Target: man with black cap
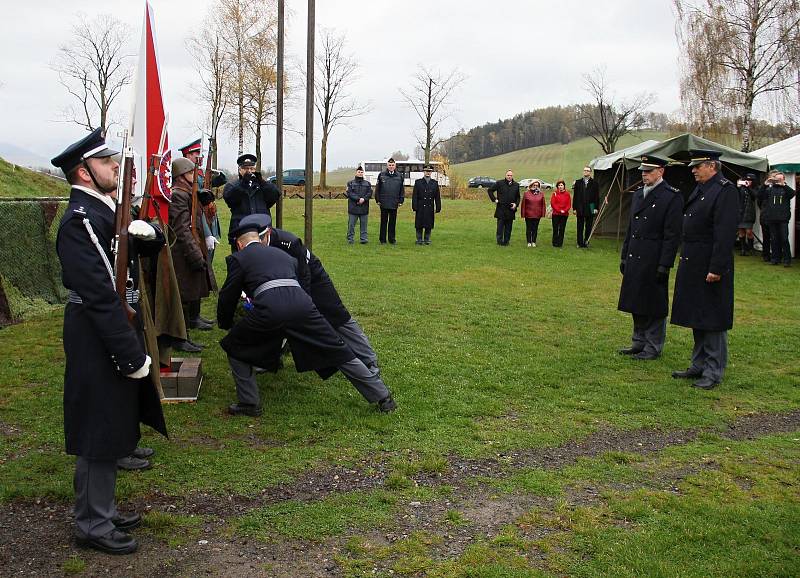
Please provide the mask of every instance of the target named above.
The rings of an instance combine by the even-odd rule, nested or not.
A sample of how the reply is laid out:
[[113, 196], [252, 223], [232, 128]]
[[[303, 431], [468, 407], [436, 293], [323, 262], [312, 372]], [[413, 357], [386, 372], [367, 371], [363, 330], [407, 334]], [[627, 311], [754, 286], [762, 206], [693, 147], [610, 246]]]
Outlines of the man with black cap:
[[681, 193], [662, 179], [668, 160], [652, 155], [641, 156], [640, 169], [644, 185], [632, 193], [629, 223], [621, 254], [620, 271], [623, 275], [618, 305], [618, 310], [633, 314], [633, 333], [630, 347], [618, 350], [620, 354], [629, 355], [638, 360], [653, 360], [660, 356], [664, 346], [666, 331], [666, 318], [669, 312], [668, 297], [669, 272], [674, 263], [680, 239], [681, 220], [683, 199]]
[[740, 243], [740, 254], [743, 256], [748, 256], [752, 254], [754, 242], [753, 226], [755, 222], [755, 214], [756, 194], [753, 188], [756, 178], [754, 174], [748, 172], [742, 180], [737, 183], [739, 196], [739, 219], [737, 236]]
[[[315, 370], [325, 379], [340, 369], [369, 403], [376, 403], [381, 412], [391, 412], [397, 407], [376, 369], [370, 369], [361, 361], [322, 315], [298, 281], [298, 261], [285, 252], [267, 245], [259, 235], [262, 231], [259, 224], [247, 222], [233, 231], [238, 250], [226, 259], [228, 275], [219, 293], [217, 316], [219, 327], [231, 330], [220, 342], [227, 354], [236, 386], [238, 402], [227, 408], [230, 414], [256, 416], [262, 413], [258, 388], [253, 366], [277, 372], [283, 339], [288, 340], [297, 371]], [[234, 324], [234, 313], [243, 293], [248, 297], [249, 305], [241, 319]]]
[[[211, 200], [202, 206], [204, 217], [202, 221], [204, 242], [206, 243], [209, 263], [213, 263], [214, 250], [221, 236], [221, 230], [216, 205], [213, 199], [213, 193], [206, 193], [211, 195]], [[179, 149], [182, 155], [196, 165], [200, 164], [202, 160], [202, 145], [201, 138], [198, 138]], [[220, 171], [212, 169], [213, 176], [211, 188], [221, 187], [227, 183], [227, 176]], [[195, 174], [198, 181], [198, 189], [202, 195], [207, 192], [204, 187], [205, 175], [199, 167]], [[200, 317], [206, 323], [211, 323], [210, 320]]]
[[363, 330], [343, 303], [331, 279], [318, 257], [307, 249], [300, 238], [290, 232], [272, 227], [272, 218], [268, 215], [258, 214], [245, 217], [240, 223], [240, 227], [257, 226], [262, 243], [280, 249], [295, 258], [297, 262], [297, 275], [300, 285], [312, 299], [315, 306], [355, 354], [375, 375], [379, 376], [377, 355]]
[[[144, 348], [143, 328], [138, 314], [130, 322], [126, 309], [115, 289], [112, 246], [115, 235], [115, 199], [117, 194], [119, 166], [98, 128], [53, 159], [51, 164], [62, 169], [72, 187], [69, 204], [60, 223], [56, 243], [64, 285], [69, 291], [63, 326], [63, 343], [66, 361], [64, 385], [64, 427], [67, 454], [77, 455], [74, 482], [76, 500], [74, 509], [75, 533], [79, 545], [114, 554], [126, 554], [135, 551], [138, 544], [128, 532], [141, 524], [139, 515], [124, 515], [117, 511], [115, 501], [117, 460], [132, 454], [140, 437], [139, 422], [146, 423], [166, 436], [166, 428], [158, 395], [148, 376], [151, 362]], [[128, 304], [136, 311], [138, 307], [138, 256], [154, 255], [163, 247], [164, 238], [159, 228], [135, 219], [128, 228], [130, 247]]]
[[412, 197], [412, 209], [415, 213], [416, 245], [429, 245], [431, 233], [435, 220], [435, 213], [441, 212], [441, 199], [438, 181], [431, 177], [433, 167], [427, 163], [423, 168], [423, 177], [415, 181]]
[[[760, 203], [762, 223], [766, 224], [766, 229], [769, 235], [769, 262], [773, 265], [778, 265], [782, 262], [785, 267], [791, 267], [791, 247], [789, 241], [788, 225], [791, 219], [791, 202], [795, 195], [794, 190], [786, 184], [785, 176], [781, 171], [772, 170], [768, 175], [764, 186], [760, 188], [758, 195]], [[765, 238], [767, 233], [763, 232]]]
[[355, 226], [356, 221], [360, 221], [360, 243], [365, 245], [368, 241], [367, 225], [369, 209], [369, 201], [372, 197], [372, 188], [369, 180], [364, 178], [364, 174], [363, 167], [359, 165], [356, 170], [354, 179], [347, 183], [346, 195], [348, 199], [348, 219], [347, 240], [349, 244], [354, 244]]
[[252, 214], [270, 214], [270, 209], [278, 200], [281, 194], [277, 187], [270, 181], [263, 179], [261, 172], [256, 169], [257, 159], [255, 155], [247, 153], [239, 156], [237, 160], [239, 177], [238, 181], [227, 183], [223, 191], [223, 197], [231, 212], [228, 239], [231, 245], [231, 253], [236, 252], [237, 248], [234, 233], [243, 217]]
[[734, 294], [734, 269], [733, 252], [738, 220], [738, 193], [733, 183], [721, 175], [721, 151], [690, 149], [690, 165], [697, 185], [684, 205], [681, 241], [682, 245], [675, 285], [671, 323], [693, 329], [694, 343], [691, 365], [685, 370], [672, 372], [673, 377], [695, 379], [693, 386], [702, 389], [712, 389], [721, 382], [727, 362], [727, 331], [733, 326]]
[[396, 244], [396, 221], [398, 208], [404, 203], [404, 177], [396, 171], [396, 161], [390, 157], [387, 162], [387, 168], [378, 175], [375, 190], [375, 201], [380, 206], [381, 216], [379, 235], [380, 244], [385, 244], [387, 240], [391, 244]]

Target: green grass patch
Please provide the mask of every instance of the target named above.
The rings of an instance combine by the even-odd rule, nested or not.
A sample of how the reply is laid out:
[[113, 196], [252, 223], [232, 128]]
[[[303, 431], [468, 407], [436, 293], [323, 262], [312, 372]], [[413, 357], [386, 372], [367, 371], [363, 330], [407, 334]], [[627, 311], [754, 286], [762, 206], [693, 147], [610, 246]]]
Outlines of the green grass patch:
[[82, 573], [86, 570], [87, 566], [86, 561], [76, 556], [71, 556], [65, 560], [62, 564], [62, 570], [65, 575], [73, 575]]
[[143, 519], [143, 530], [169, 545], [170, 548], [175, 548], [196, 540], [200, 534], [203, 521], [202, 517], [181, 515], [167, 512], [151, 511], [146, 514]]

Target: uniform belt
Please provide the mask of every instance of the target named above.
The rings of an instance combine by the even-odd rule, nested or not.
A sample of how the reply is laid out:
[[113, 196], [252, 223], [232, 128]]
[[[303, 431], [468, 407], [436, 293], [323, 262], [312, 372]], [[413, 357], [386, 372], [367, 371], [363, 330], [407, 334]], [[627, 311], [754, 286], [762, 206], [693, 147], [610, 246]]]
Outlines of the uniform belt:
[[[135, 304], [139, 302], [140, 292], [137, 288], [137, 290], [126, 289], [126, 299], [129, 304]], [[76, 292], [72, 290], [68, 290], [67, 302], [71, 303], [82, 304], [83, 301], [80, 295]]]
[[261, 284], [254, 290], [253, 295], [253, 300], [260, 294], [267, 290], [279, 287], [300, 287], [299, 282], [294, 279], [274, 279]]

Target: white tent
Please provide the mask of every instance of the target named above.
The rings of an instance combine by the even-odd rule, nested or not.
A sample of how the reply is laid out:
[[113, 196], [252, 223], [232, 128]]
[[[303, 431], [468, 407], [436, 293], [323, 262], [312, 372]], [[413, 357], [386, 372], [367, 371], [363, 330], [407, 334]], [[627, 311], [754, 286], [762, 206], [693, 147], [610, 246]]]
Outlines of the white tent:
[[[751, 152], [755, 155], [766, 157], [771, 168], [782, 171], [785, 175], [787, 184], [797, 192], [800, 172], [800, 134]], [[791, 216], [789, 226], [789, 238], [793, 256], [796, 254], [796, 210], [797, 196], [791, 202]], [[755, 226], [756, 232], [760, 236], [760, 226], [757, 219]]]

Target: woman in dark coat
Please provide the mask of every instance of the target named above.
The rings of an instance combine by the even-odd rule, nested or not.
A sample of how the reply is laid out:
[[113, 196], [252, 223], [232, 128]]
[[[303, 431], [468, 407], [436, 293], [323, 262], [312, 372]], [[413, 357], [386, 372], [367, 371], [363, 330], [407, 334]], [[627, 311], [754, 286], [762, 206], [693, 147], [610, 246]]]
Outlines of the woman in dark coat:
[[742, 256], [747, 256], [752, 253], [754, 242], [753, 228], [756, 214], [755, 208], [756, 194], [753, 188], [753, 184], [756, 180], [755, 175], [748, 173], [743, 180], [738, 183], [739, 201], [739, 221], [737, 235], [740, 245], [740, 252]]
[[432, 167], [427, 164], [424, 168], [424, 177], [415, 181], [412, 197], [412, 209], [415, 213], [416, 245], [424, 244], [429, 245], [431, 232], [434, 226], [435, 214], [441, 212], [441, 201], [439, 185], [437, 181], [431, 178]]

